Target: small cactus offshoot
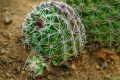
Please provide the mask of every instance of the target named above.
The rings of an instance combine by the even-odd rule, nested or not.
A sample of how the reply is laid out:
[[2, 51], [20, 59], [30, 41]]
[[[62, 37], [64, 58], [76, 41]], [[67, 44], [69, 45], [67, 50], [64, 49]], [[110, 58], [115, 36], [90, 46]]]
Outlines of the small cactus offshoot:
[[[28, 13], [27, 18], [26, 18], [24, 23], [23, 24], [23, 32], [25, 37], [24, 39], [24, 43], [28, 46], [36, 51], [36, 54], [37, 56], [42, 54], [42, 57], [46, 58], [44, 59], [49, 59], [54, 60], [51, 62], [60, 61], [64, 61], [68, 60], [71, 56], [76, 57], [79, 53], [84, 47], [85, 42], [86, 44], [86, 37], [84, 25], [83, 25], [81, 20], [74, 10], [73, 9], [73, 8], [62, 2], [57, 2], [53, 1], [55, 2], [45, 2], [40, 4], [33, 8], [32, 12]], [[33, 57], [30, 61], [31, 62], [29, 66], [30, 66], [29, 70], [30, 69], [34, 72], [39, 69], [37, 64], [40, 64], [33, 61], [38, 61], [37, 57]], [[36, 65], [35, 67], [36, 69], [37, 70], [32, 70], [31, 67], [34, 63]], [[42, 73], [37, 71], [37, 74]], [[55, 64], [57, 64], [56, 62]]]
[[43, 56], [33, 56], [32, 58], [28, 59], [27, 64], [27, 66], [28, 72], [31, 74], [29, 75], [36, 76], [40, 74], [42, 74], [43, 71], [45, 66], [45, 63], [42, 57]]

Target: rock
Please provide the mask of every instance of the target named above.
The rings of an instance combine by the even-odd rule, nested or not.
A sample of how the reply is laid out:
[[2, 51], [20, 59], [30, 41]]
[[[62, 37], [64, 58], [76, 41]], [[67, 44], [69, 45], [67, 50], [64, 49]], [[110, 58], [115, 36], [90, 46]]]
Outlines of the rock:
[[110, 68], [112, 71], [114, 69], [112, 65]]
[[100, 68], [99, 65], [96, 65], [96, 69], [99, 69]]
[[8, 73], [5, 75], [9, 78], [13, 77], [12, 76], [12, 74]]
[[12, 21], [11, 13], [9, 11], [5, 11], [3, 14], [4, 23], [6, 24], [10, 24]]
[[21, 71], [21, 75], [24, 75], [26, 72], [25, 71]]
[[9, 51], [4, 52], [7, 54], [8, 54], [11, 52]]
[[111, 77], [112, 76], [108, 75], [104, 78], [110, 79]]
[[71, 66], [72, 71], [73, 70], [77, 69], [76, 68], [76, 67], [73, 63]]
[[108, 63], [106, 61], [104, 64], [105, 68], [109, 67], [108, 66]]
[[1, 55], [3, 55], [5, 53], [5, 49], [1, 49], [0, 53], [1, 51]]

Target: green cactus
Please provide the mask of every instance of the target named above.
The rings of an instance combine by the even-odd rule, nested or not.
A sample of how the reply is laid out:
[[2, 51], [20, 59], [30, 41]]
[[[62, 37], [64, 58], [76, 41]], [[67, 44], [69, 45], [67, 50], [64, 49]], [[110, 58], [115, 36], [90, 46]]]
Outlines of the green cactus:
[[83, 18], [83, 22], [86, 26], [86, 32], [88, 36], [88, 42], [96, 42], [96, 41], [100, 43], [102, 47], [103, 46], [107, 46], [110, 47], [114, 46], [118, 46], [119, 43], [120, 45], [120, 35], [119, 37], [120, 33], [120, 0], [106, 0], [108, 1], [104, 0], [63, 0], [69, 4], [69, 5], [74, 6], [74, 10], [75, 8], [80, 16], [81, 15], [82, 20]]
[[[26, 17], [24, 24], [23, 22], [23, 32], [25, 37], [24, 39], [24, 43], [28, 46], [36, 51], [36, 56], [41, 55], [42, 53], [42, 57], [46, 58], [44, 59], [49, 59], [53, 60], [52, 63], [55, 63], [56, 66], [58, 64], [54, 61], [60, 60], [58, 61], [64, 61], [68, 60], [68, 58], [72, 56], [75, 57], [79, 54], [79, 50], [80, 52], [84, 47], [85, 42], [86, 44], [86, 38], [84, 25], [82, 24], [81, 20], [74, 10], [69, 6], [66, 4], [62, 2], [45, 2], [33, 8], [33, 11], [27, 15], [27, 19]], [[32, 60], [33, 62], [33, 59]]]
[[42, 74], [42, 73], [44, 70], [45, 65], [46, 65], [44, 61], [44, 60], [41, 55], [39, 56], [34, 56], [29, 59], [28, 58], [27, 65], [27, 69], [29, 74], [33, 76], [38, 76], [38, 75]]

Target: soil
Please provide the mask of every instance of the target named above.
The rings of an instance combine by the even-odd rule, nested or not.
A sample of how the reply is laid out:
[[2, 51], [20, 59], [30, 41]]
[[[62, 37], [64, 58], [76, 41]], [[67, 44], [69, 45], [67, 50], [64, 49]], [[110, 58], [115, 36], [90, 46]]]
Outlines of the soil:
[[97, 46], [93, 46], [91, 43], [91, 46], [85, 48], [81, 54], [78, 57], [71, 61], [66, 62], [62, 65], [57, 67], [51, 65], [48, 70], [47, 67], [45, 71], [42, 75], [35, 77], [30, 77], [24, 68], [24, 65], [27, 58], [29, 52], [27, 50], [22, 42], [22, 37], [21, 33], [22, 27], [22, 23], [24, 20], [26, 16], [25, 15], [32, 10], [26, 6], [32, 6], [37, 5], [37, 3], [42, 1], [40, 0], [38, 0], [38, 2], [35, 1], [37, 0], [0, 0], [0, 80], [120, 80], [120, 53], [115, 50], [114, 48], [112, 49], [101, 48]]

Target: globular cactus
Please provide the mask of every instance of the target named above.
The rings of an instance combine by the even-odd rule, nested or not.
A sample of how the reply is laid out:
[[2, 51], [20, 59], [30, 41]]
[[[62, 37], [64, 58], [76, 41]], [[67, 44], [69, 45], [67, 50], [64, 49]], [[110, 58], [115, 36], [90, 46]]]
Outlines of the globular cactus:
[[107, 46], [109, 47], [118, 46], [119, 49], [120, 47], [118, 44], [120, 44], [120, 0], [106, 0], [108, 1], [104, 0], [63, 0], [69, 4], [69, 5], [74, 6], [74, 9], [77, 10], [78, 14], [82, 16], [81, 17], [83, 20], [83, 22], [86, 26], [86, 32], [88, 36], [88, 42], [96, 42], [96, 41], [100, 43], [102, 47], [103, 46]]
[[24, 39], [24, 43], [36, 51], [36, 55], [42, 55], [45, 59], [49, 59], [57, 61], [64, 61], [68, 60], [68, 58], [72, 56], [75, 57], [79, 54], [84, 47], [84, 45], [86, 42], [86, 37], [84, 25], [82, 24], [81, 20], [74, 10], [73, 9], [73, 8], [62, 2], [57, 2], [53, 1], [55, 2], [46, 2], [42, 3], [39, 5], [33, 8], [33, 11], [28, 14], [26, 20], [25, 18], [25, 22], [23, 24], [23, 32], [25, 37]]
[[45, 65], [46, 65], [44, 60], [42, 56], [40, 55], [38, 56], [32, 56], [32, 57], [28, 59], [27, 64], [27, 69], [29, 74], [33, 76], [37, 76], [43, 73]]

